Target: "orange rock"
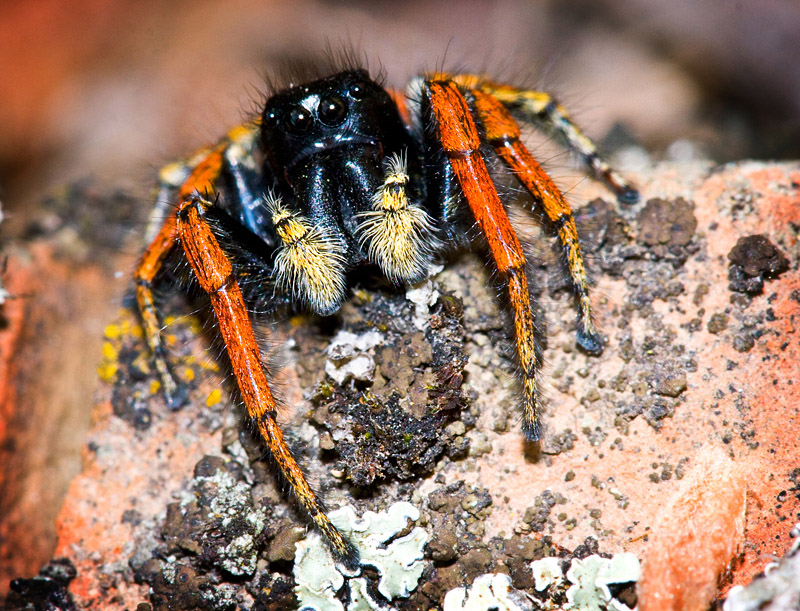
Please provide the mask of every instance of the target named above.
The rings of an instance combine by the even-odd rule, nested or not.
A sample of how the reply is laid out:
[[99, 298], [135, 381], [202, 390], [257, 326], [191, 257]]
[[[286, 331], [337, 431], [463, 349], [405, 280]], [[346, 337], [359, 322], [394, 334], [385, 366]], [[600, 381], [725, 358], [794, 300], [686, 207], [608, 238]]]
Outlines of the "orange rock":
[[699, 455], [694, 466], [683, 480], [678, 491], [657, 514], [652, 536], [644, 552], [642, 576], [637, 587], [640, 611], [701, 611], [707, 609], [717, 593], [719, 578], [729, 566], [744, 540], [744, 524], [746, 500], [746, 476], [721, 449], [711, 446]]
[[[513, 371], [498, 356], [502, 350], [481, 327], [498, 317], [490, 281], [480, 261], [465, 258], [437, 276], [437, 282], [463, 296], [467, 324], [479, 338], [469, 343], [468, 381], [479, 416], [476, 430], [468, 432], [481, 452], [459, 461], [443, 461], [436, 476], [416, 484], [420, 504], [434, 488], [458, 479], [487, 489], [493, 498], [492, 513], [484, 520], [485, 538], [530, 530], [522, 518], [546, 488], [555, 504], [547, 506], [536, 526], [559, 546], [572, 549], [593, 535], [603, 552], [631, 551], [648, 559], [642, 584], [642, 608], [666, 609], [705, 604], [717, 594], [717, 580], [735, 556], [730, 583], [745, 583], [791, 545], [789, 531], [800, 508], [797, 440], [800, 433], [800, 313], [799, 244], [792, 223], [800, 219], [800, 170], [796, 164], [745, 163], [723, 166], [701, 163], [660, 165], [638, 179], [645, 201], [633, 208], [605, 204], [618, 212], [622, 230], [609, 227], [598, 239], [608, 240], [612, 230], [623, 247], [641, 249], [634, 259], [622, 260], [616, 274], [596, 274], [597, 317], [610, 343], [601, 357], [589, 357], [574, 350], [574, 311], [568, 295], [542, 298], [548, 324], [548, 348], [545, 352], [546, 436], [542, 452], [525, 444], [517, 426]], [[154, 420], [147, 431], [138, 430], [102, 404], [82, 475], [74, 481], [60, 518], [58, 554], [69, 557], [79, 569], [71, 589], [82, 609], [105, 609], [111, 602], [133, 609], [147, 594], [146, 587], [133, 583], [128, 560], [148, 542], [145, 522], [158, 529], [163, 512], [203, 454], [220, 454], [220, 437], [201, 422], [219, 406], [205, 406], [210, 384], [182, 412], [169, 413], [157, 399], [147, 401]], [[728, 290], [728, 253], [742, 236], [764, 233], [790, 261], [790, 270], [766, 282], [764, 294], [746, 297]], [[649, 199], [691, 202], [695, 225], [686, 262], [674, 261], [669, 242], [652, 246], [635, 242], [642, 211]], [[285, 414], [288, 430], [299, 436], [306, 417], [301, 388], [289, 367], [285, 386], [296, 412]], [[574, 203], [610, 197], [602, 187], [586, 180], [569, 194]], [[332, 483], [330, 467], [309, 454], [306, 466], [315, 482]], [[327, 495], [332, 508], [348, 495], [331, 485]], [[599, 246], [589, 267], [601, 265], [606, 246]], [[659, 374], [667, 358], [682, 366]], [[714, 313], [728, 323], [708, 328]], [[286, 507], [287, 498], [274, 494], [275, 507]], [[657, 291], [645, 303], [640, 303], [643, 290]], [[753, 342], [736, 344], [741, 336]]]
[[3, 306], [0, 333], [0, 596], [4, 595], [12, 578], [33, 576], [52, 555], [56, 542], [55, 519], [71, 478], [80, 470], [79, 448], [83, 445], [89, 425], [89, 405], [97, 385], [95, 371], [101, 345], [102, 319], [111, 316], [113, 301], [109, 293], [111, 282], [97, 265], [72, 261], [56, 252], [53, 242], [31, 244], [26, 251], [11, 249], [3, 282], [12, 296]]

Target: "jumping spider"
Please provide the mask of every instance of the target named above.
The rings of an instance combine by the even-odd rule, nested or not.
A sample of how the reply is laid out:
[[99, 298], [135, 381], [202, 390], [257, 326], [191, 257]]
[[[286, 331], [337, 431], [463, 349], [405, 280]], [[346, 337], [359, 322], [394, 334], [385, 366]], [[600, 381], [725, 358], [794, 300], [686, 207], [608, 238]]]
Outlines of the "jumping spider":
[[290, 86], [269, 97], [259, 118], [231, 130], [219, 143], [161, 171], [159, 199], [153, 219], [160, 219], [135, 272], [136, 293], [147, 340], [168, 401], [179, 404], [179, 389], [169, 369], [152, 291], [170, 255], [176, 253], [187, 260], [201, 289], [208, 295], [246, 411], [305, 512], [322, 532], [339, 560], [352, 567], [358, 564], [358, 552], [331, 522], [291, 453], [276, 420], [276, 405], [252, 328], [251, 315], [271, 310], [279, 304], [297, 305], [321, 316], [337, 312], [347, 294], [346, 274], [358, 265], [373, 264], [393, 283], [408, 285], [424, 278], [434, 257], [459, 244], [474, 225], [479, 229], [507, 294], [513, 320], [522, 387], [522, 428], [528, 440], [539, 440], [541, 433], [537, 402], [537, 375], [540, 363], [522, 247], [510, 222], [487, 165], [499, 158], [529, 193], [560, 240], [578, 305], [577, 342], [587, 353], [600, 354], [604, 344], [593, 323], [585, 271], [575, 224], [567, 201], [521, 141], [516, 119], [547, 128], [562, 138], [625, 203], [637, 200], [638, 192], [600, 157], [594, 144], [575, 126], [562, 106], [545, 92], [519, 89], [470, 74], [429, 73], [411, 81], [405, 95], [384, 88], [362, 69], [348, 69], [306, 84]]

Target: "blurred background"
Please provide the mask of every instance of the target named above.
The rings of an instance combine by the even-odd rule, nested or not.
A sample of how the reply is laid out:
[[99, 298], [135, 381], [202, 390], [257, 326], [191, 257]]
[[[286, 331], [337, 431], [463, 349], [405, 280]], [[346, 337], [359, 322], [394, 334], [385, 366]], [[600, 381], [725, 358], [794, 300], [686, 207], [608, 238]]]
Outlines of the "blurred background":
[[288, 61], [305, 61], [327, 46], [351, 45], [363, 53], [373, 67], [383, 66], [391, 85], [400, 86], [412, 75], [439, 65], [477, 69], [556, 91], [593, 137], [602, 139], [616, 122], [623, 126], [635, 141], [658, 156], [674, 141], [688, 138], [714, 159], [724, 161], [748, 157], [797, 157], [800, 150], [800, 3], [787, 0], [541, 0], [293, 0], [176, 1], [30, 0], [4, 3], [0, 26], [0, 195], [8, 212], [14, 212], [33, 195], [87, 174], [115, 181], [127, 180], [141, 190], [142, 180], [152, 180], [152, 168], [216, 137], [259, 97], [263, 76]]
[[[383, 68], [390, 86], [400, 87], [414, 74], [439, 67], [484, 71], [497, 77], [555, 92], [589, 134], [612, 151], [635, 147], [656, 159], [685, 160], [698, 157], [724, 162], [744, 158], [800, 158], [800, 3], [788, 0], [305, 0], [200, 0], [113, 2], [102, 0], [5, 0], [0, 18], [0, 192], [5, 220], [0, 231], [0, 245], [11, 263], [2, 280], [22, 298], [7, 303], [0, 335], [19, 329], [4, 357], [13, 374], [2, 379], [17, 392], [0, 416], [0, 595], [9, 577], [33, 574], [50, 555], [55, 541], [54, 517], [71, 476], [80, 468], [80, 447], [89, 422], [104, 325], [111, 320], [129, 283], [157, 167], [214, 139], [253, 110], [263, 92], [264, 77], [291, 63], [315, 61], [326, 48], [353, 47], [367, 59], [372, 69]], [[579, 179], [566, 157], [547, 158], [552, 165]]]

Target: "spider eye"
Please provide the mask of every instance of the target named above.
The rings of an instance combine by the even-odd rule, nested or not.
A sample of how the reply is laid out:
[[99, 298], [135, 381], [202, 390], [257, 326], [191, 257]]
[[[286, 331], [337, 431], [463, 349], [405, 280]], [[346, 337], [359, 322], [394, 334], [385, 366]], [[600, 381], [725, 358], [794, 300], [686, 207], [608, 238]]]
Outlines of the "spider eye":
[[313, 123], [313, 118], [308, 110], [301, 106], [297, 106], [290, 110], [286, 118], [286, 126], [289, 132], [297, 135], [305, 133], [310, 129]]
[[272, 110], [264, 112], [264, 122], [267, 126], [272, 128], [276, 127], [279, 122], [280, 116], [276, 110]]
[[351, 85], [349, 89], [349, 95], [356, 100], [362, 100], [366, 95], [366, 87], [362, 81], [357, 81]]
[[331, 95], [322, 99], [319, 104], [317, 113], [321, 122], [328, 126], [338, 126], [343, 122], [347, 114], [347, 105], [341, 97], [335, 95]]

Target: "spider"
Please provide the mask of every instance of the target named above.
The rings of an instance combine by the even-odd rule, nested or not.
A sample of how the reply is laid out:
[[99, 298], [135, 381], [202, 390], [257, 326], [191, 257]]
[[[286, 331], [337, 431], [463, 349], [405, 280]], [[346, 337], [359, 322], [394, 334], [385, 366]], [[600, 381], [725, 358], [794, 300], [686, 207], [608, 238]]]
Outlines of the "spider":
[[160, 191], [153, 219], [164, 219], [149, 232], [150, 242], [135, 271], [136, 296], [148, 344], [167, 399], [174, 407], [184, 401], [167, 362], [153, 290], [173, 254], [188, 261], [196, 281], [209, 298], [245, 410], [302, 508], [326, 539], [338, 560], [351, 567], [358, 566], [358, 551], [332, 523], [290, 451], [276, 419], [276, 404], [252, 327], [251, 316], [286, 303], [324, 316], [336, 312], [346, 297], [348, 271], [371, 264], [397, 285], [423, 280], [434, 258], [462, 242], [471, 228], [477, 227], [508, 297], [522, 387], [522, 428], [528, 441], [541, 438], [537, 383], [540, 358], [522, 248], [509, 219], [489, 168], [504, 164], [531, 196], [560, 241], [577, 302], [577, 343], [589, 354], [600, 354], [604, 343], [593, 322], [585, 270], [574, 220], [565, 198], [521, 141], [517, 120], [547, 128], [574, 149], [623, 202], [635, 202], [639, 193], [601, 158], [594, 144], [576, 127], [563, 107], [545, 92], [519, 89], [472, 74], [431, 73], [412, 79], [405, 95], [385, 88], [362, 68], [342, 68], [339, 72], [305, 84], [288, 86], [267, 99], [259, 118], [231, 130], [222, 140], [181, 163], [169, 164], [159, 173]]

